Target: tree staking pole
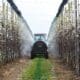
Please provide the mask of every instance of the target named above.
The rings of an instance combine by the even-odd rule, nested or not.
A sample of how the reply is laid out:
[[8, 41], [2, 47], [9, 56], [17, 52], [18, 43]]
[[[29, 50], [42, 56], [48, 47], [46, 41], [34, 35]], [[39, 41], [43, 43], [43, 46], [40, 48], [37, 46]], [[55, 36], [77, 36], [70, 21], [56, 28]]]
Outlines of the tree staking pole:
[[6, 11], [5, 9], [6, 17], [6, 35], [5, 33], [6, 37], [6, 62], [8, 62], [8, 53], [9, 55], [8, 48], [8, 2], [6, 2]]
[[75, 70], [77, 75], [79, 75], [79, 44], [78, 35], [78, 31], [77, 18], [77, 0], [75, 0]]
[[5, 46], [4, 43], [5, 45], [5, 36], [4, 38], [5, 34], [4, 36], [5, 23], [5, 0], [2, 0], [2, 35], [3, 33], [2, 42], [2, 62], [6, 62], [5, 61], [3, 56], [5, 55], [5, 48], [4, 50]]

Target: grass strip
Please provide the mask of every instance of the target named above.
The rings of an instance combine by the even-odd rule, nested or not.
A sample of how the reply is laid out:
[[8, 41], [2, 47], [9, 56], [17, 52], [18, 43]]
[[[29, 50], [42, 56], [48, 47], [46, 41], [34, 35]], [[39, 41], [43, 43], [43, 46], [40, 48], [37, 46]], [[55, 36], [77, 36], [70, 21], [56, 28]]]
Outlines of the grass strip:
[[[22, 75], [22, 80], [53, 80], [52, 77], [52, 71], [51, 73], [52, 66], [49, 60], [48, 59], [40, 58], [36, 58], [31, 61], [29, 66], [27, 66], [29, 67], [25, 69]], [[54, 74], [54, 76], [55, 76], [55, 75]]]

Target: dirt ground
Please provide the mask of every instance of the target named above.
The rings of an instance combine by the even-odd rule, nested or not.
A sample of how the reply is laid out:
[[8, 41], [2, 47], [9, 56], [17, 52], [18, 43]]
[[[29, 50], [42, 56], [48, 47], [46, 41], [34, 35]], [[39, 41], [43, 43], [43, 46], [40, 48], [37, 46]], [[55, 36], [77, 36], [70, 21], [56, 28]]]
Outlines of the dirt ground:
[[[0, 80], [21, 80], [21, 75], [23, 71], [26, 67], [27, 66], [30, 64], [30, 60], [28, 59], [19, 59], [11, 63], [8, 63], [8, 64], [1, 67], [0, 68]], [[75, 74], [74, 76], [74, 72], [71, 70], [70, 69], [67, 65], [66, 67], [66, 63], [65, 65], [60, 59], [51, 59], [51, 62], [53, 66], [52, 70], [54, 74], [55, 73], [57, 77], [57, 80], [80, 80], [80, 79], [78, 76], [77, 78]]]
[[20, 78], [24, 68], [29, 64], [29, 60], [27, 59], [18, 59], [18, 60], [11, 62], [13, 63], [8, 63], [8, 64], [1, 67], [0, 70], [0, 80], [20, 80]]
[[72, 71], [68, 65], [65, 64], [67, 63], [63, 63], [63, 61], [59, 59], [51, 59], [51, 63], [53, 63], [53, 71], [55, 71], [55, 73], [57, 76], [57, 80], [80, 80], [80, 77], [77, 77], [74, 72], [75, 71]]

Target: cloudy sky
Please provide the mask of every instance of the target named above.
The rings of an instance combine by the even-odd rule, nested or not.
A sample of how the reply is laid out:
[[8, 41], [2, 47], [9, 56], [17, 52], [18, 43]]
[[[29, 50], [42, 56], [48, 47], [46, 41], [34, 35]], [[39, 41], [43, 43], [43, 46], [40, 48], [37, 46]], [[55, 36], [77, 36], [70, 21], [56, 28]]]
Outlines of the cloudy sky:
[[63, 1], [61, 0], [14, 0], [19, 9], [22, 13], [22, 14], [26, 20], [31, 29], [33, 33], [48, 33], [51, 23], [55, 16], [57, 12], [61, 2]]

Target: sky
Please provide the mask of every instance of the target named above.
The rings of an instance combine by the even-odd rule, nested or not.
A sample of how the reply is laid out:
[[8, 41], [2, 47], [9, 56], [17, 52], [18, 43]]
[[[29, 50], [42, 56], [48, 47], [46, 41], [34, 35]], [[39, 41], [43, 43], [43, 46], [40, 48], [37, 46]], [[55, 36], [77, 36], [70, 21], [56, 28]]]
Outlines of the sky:
[[14, 0], [15, 4], [17, 5], [19, 9], [22, 13], [23, 16], [26, 20], [29, 26], [33, 33], [47, 33], [48, 34], [50, 26], [51, 26], [51, 23], [56, 15], [56, 14], [58, 11], [58, 9], [62, 1], [63, 0]]

